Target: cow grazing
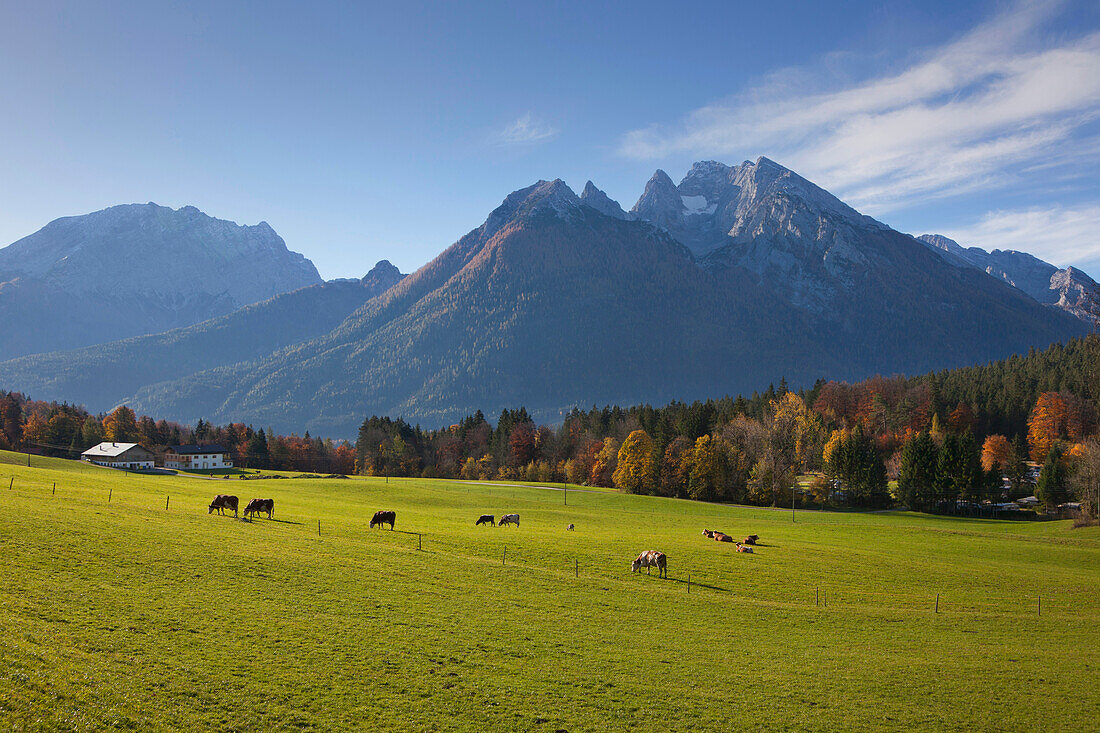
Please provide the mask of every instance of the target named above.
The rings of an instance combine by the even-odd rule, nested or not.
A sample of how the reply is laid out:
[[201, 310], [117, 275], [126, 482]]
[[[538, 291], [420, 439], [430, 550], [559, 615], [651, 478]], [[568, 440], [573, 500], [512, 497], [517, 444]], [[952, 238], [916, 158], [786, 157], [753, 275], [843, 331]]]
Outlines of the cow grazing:
[[272, 519], [274, 504], [274, 499], [262, 499], [254, 498], [249, 502], [244, 511], [244, 515], [249, 518], [258, 513], [267, 513], [269, 519]]
[[481, 515], [477, 521], [475, 522], [475, 526], [485, 524], [487, 523], [495, 527], [495, 519], [494, 515], [485, 514], [487, 515]]
[[742, 543], [738, 542], [737, 545], [737, 552], [752, 554], [754, 552], [752, 547]]
[[233, 509], [235, 517], [238, 517], [238, 497], [230, 495], [217, 495], [210, 504], [208, 510], [208, 515], [217, 509], [220, 515], [224, 515], [224, 509]]
[[720, 542], [734, 542], [733, 538], [729, 535], [725, 533], [716, 531], [713, 536], [713, 539]]
[[667, 578], [667, 559], [666, 554], [653, 550], [642, 552], [632, 563], [631, 568], [632, 572], [639, 572], [641, 567], [645, 567], [649, 575], [651, 567], [657, 567], [659, 571], [659, 577]]
[[575, 529], [574, 525], [575, 524], [572, 523], [568, 524], [567, 529], [569, 531], [574, 531]]
[[497, 526], [502, 527], [508, 524], [513, 524], [517, 527], [519, 527], [520, 519], [518, 514], [507, 514], [501, 516]]
[[389, 523], [392, 532], [394, 528], [396, 513], [391, 510], [379, 510], [381, 511], [376, 511], [368, 527], [373, 528], [377, 525], [380, 529], [383, 524]]

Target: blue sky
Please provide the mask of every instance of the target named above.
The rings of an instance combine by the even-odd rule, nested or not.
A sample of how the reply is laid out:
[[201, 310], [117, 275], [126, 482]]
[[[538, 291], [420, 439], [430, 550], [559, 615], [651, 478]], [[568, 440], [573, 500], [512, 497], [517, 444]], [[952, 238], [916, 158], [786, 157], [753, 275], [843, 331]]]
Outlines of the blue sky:
[[129, 202], [194, 205], [211, 215], [251, 224], [265, 219], [328, 278], [362, 275], [382, 257], [411, 272], [482, 221], [507, 193], [541, 178], [562, 178], [578, 191], [589, 178], [629, 209], [658, 166], [678, 180], [696, 159], [732, 163], [765, 154], [824, 186], [866, 213], [911, 233], [937, 232], [987, 248], [1014, 248], [1100, 276], [1100, 7], [1094, 2], [847, 2], [733, 3], [729, 2], [515, 3], [48, 2], [0, 2], [0, 244], [8, 244], [56, 218]]

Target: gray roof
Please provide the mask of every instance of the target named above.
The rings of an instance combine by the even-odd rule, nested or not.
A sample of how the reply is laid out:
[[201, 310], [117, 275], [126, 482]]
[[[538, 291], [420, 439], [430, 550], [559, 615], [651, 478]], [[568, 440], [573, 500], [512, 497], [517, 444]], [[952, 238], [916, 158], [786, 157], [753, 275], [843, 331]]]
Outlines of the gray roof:
[[136, 446], [141, 447], [136, 443], [123, 443], [101, 442], [101, 443], [83, 452], [82, 456], [93, 457], [117, 457], [128, 451]]

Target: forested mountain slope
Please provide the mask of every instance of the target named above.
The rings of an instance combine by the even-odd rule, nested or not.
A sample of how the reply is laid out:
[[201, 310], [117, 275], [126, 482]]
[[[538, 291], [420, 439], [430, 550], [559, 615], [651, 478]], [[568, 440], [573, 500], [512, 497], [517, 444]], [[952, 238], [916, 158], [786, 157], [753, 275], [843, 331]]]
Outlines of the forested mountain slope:
[[382, 260], [361, 280], [333, 281], [295, 290], [201, 323], [155, 335], [132, 338], [76, 350], [33, 355], [0, 363], [0, 384], [18, 385], [20, 390], [39, 399], [78, 402], [93, 411], [108, 410], [125, 401], [143, 387], [215, 367], [263, 357], [277, 349], [327, 333], [368, 300], [384, 292], [405, 277], [391, 264]]

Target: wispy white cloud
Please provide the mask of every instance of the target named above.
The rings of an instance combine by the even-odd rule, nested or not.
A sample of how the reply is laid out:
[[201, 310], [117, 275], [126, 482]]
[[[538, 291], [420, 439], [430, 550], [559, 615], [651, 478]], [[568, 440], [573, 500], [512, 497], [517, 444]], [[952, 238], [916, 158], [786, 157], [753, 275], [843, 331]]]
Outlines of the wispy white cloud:
[[1059, 266], [1081, 263], [1087, 267], [1092, 263], [1089, 274], [1100, 278], [1100, 272], [1094, 269], [1100, 264], [1100, 205], [1088, 205], [1079, 207], [1052, 207], [988, 212], [975, 224], [960, 228], [950, 228], [942, 233], [965, 246], [978, 246], [984, 249], [1012, 249], [1025, 251]]
[[525, 144], [545, 141], [553, 138], [558, 134], [558, 130], [547, 123], [536, 118], [529, 112], [522, 115], [497, 133], [496, 138], [499, 143], [508, 145]]
[[[1100, 33], [1091, 33], [1055, 43], [1035, 44], [1041, 27], [1059, 12], [1059, 2], [1025, 2], [973, 29], [952, 43], [928, 51], [902, 71], [819, 92], [830, 82], [803, 70], [787, 71], [729, 101], [697, 109], [672, 128], [652, 127], [628, 132], [621, 141], [620, 153], [633, 158], [658, 159], [687, 154], [697, 157], [773, 157], [842, 196], [846, 201], [877, 216], [917, 202], [1012, 184], [1022, 169], [1057, 157], [1074, 166], [1100, 163], [1095, 140], [1082, 140], [1084, 126], [1100, 117]], [[1078, 145], [1090, 161], [1064, 155], [1069, 144]]]

